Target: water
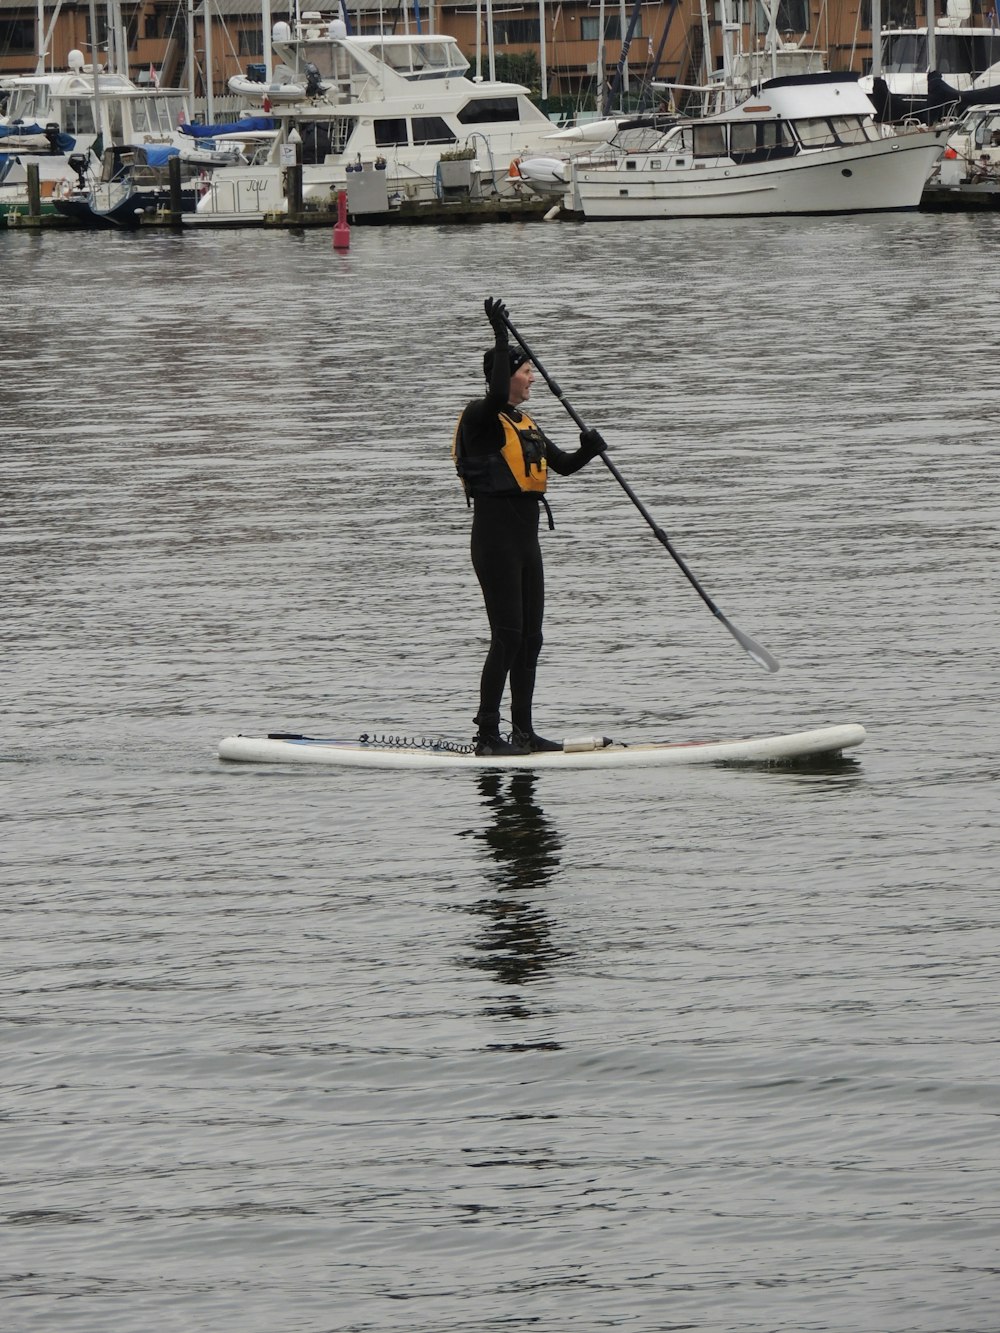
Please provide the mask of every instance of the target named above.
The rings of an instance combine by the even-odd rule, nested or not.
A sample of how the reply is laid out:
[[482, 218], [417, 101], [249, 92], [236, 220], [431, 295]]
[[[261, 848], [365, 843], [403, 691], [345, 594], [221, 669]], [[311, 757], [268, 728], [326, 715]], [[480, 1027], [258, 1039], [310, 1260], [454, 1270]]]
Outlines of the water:
[[[2, 752], [4, 893], [2, 1319], [10, 1333], [237, 1333], [482, 1333], [514, 1329], [812, 1333], [993, 1333], [998, 1309], [996, 668], [998, 218], [917, 215], [799, 221], [356, 232], [345, 256], [324, 235], [1, 236], [5, 715]], [[504, 295], [519, 328], [730, 619], [782, 661], [777, 677], [761, 672], [707, 611], [603, 468], [554, 485], [555, 532], [544, 536], [549, 597], [536, 718], [544, 732], [600, 731], [624, 740], [740, 734], [861, 720], [870, 737], [855, 757], [811, 771], [681, 770], [476, 777], [225, 768], [213, 756], [224, 733], [295, 728], [469, 737], [485, 636], [467, 549], [468, 518], [446, 456], [456, 410], [478, 389], [485, 294]], [[573, 425], [540, 384], [534, 406], [551, 434], [571, 445]]]

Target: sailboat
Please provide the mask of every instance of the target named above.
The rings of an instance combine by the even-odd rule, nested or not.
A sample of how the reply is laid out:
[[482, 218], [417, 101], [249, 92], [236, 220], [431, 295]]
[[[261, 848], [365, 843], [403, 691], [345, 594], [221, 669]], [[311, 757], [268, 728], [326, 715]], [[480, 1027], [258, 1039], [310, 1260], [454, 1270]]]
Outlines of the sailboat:
[[929, 76], [937, 75], [959, 94], [996, 88], [996, 100], [1000, 102], [1000, 27], [972, 24], [972, 0], [947, 0], [944, 16], [936, 16], [934, 0], [928, 0], [926, 26], [882, 29], [879, 4], [873, 5], [872, 24], [875, 57], [871, 73], [861, 81], [866, 92], [874, 92], [877, 79], [882, 79], [895, 111], [894, 119], [923, 111], [927, 107]]

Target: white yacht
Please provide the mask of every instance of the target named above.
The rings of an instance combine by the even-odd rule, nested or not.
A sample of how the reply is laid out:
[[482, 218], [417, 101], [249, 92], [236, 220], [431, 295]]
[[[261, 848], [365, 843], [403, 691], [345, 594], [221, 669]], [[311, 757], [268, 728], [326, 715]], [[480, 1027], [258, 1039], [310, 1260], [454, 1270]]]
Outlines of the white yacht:
[[[876, 123], [872, 104], [851, 75], [819, 74], [770, 80], [730, 110], [695, 120], [678, 120], [662, 130], [651, 128], [645, 142], [611, 143], [605, 148], [567, 160], [562, 167], [562, 208], [570, 215], [589, 220], [842, 213], [918, 207], [925, 183], [950, 131], [947, 124], [898, 130]], [[532, 162], [522, 162], [521, 171], [531, 179]], [[551, 159], [545, 159], [544, 172], [551, 172]]]
[[515, 158], [544, 152], [545, 139], [555, 128], [520, 85], [469, 79], [469, 63], [452, 37], [441, 34], [347, 35], [342, 21], [325, 22], [319, 14], [305, 13], [293, 29], [284, 21], [273, 26], [272, 45], [279, 62], [268, 77], [239, 76], [229, 83], [252, 108], [272, 116], [279, 132], [266, 163], [214, 170], [192, 222], [213, 225], [248, 222], [287, 210], [285, 166], [296, 161], [302, 164], [303, 206], [329, 206], [332, 192], [350, 187], [355, 173], [379, 171], [389, 197], [397, 201], [442, 198], [442, 168], [453, 158], [466, 158], [481, 190], [514, 195], [527, 188], [510, 165]]

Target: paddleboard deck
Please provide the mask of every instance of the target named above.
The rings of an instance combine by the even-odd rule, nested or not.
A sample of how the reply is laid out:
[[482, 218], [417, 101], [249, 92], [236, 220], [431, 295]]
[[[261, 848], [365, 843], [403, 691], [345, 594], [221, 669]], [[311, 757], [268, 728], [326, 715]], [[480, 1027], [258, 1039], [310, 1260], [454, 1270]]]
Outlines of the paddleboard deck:
[[438, 742], [393, 744], [342, 740], [281, 733], [258, 737], [239, 735], [228, 736], [219, 743], [218, 757], [226, 761], [272, 764], [316, 764], [334, 766], [420, 770], [455, 770], [510, 769], [531, 770], [620, 768], [702, 764], [772, 764], [832, 755], [862, 744], [867, 733], [860, 724], [845, 724], [785, 734], [736, 739], [651, 743], [628, 745], [587, 738], [564, 741], [565, 750], [518, 756], [480, 757]]

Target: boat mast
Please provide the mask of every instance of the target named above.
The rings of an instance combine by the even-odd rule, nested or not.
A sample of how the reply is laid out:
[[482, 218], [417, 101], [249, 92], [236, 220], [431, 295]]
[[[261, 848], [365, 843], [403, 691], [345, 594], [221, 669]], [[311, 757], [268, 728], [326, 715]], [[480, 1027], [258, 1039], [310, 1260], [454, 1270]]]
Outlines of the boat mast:
[[44, 0], [38, 0], [36, 18], [36, 48], [38, 55], [35, 74], [44, 74], [45, 48], [44, 9]]
[[214, 92], [212, 28], [211, 0], [204, 0], [204, 44], [205, 66], [206, 121], [209, 125], [214, 124]]
[[702, 113], [707, 114], [709, 110], [709, 101], [711, 94], [709, 86], [712, 70], [711, 36], [707, 8], [707, 0], [700, 0], [700, 13], [702, 28], [703, 48], [704, 82], [706, 90], [702, 100]]
[[925, 0], [927, 28], [927, 67], [928, 71], [937, 69], [936, 50], [935, 6], [934, 0]]
[[546, 101], [548, 96], [547, 73], [546, 26], [545, 0], [538, 0], [540, 37], [539, 46], [539, 55], [541, 79], [541, 101]]
[[731, 21], [730, 0], [721, 0], [723, 77], [724, 92], [723, 97], [723, 107], [730, 110], [735, 104], [735, 99], [733, 74], [735, 65], [734, 56], [734, 34], [741, 31], [740, 26]]
[[882, 77], [882, 50], [881, 46], [882, 34], [881, 0], [871, 0], [871, 18], [872, 58], [871, 73], [874, 79]]
[[100, 63], [98, 58], [99, 54], [97, 38], [97, 20], [95, 0], [89, 0], [89, 13], [91, 45], [91, 69], [93, 80], [93, 94], [95, 113], [95, 126], [103, 145], [103, 120], [99, 76]]
[[272, 33], [272, 21], [270, 0], [262, 0], [262, 36], [263, 56], [265, 67], [265, 84], [270, 85], [273, 78]]
[[[607, 100], [608, 105], [604, 109], [607, 116], [611, 104], [618, 95], [623, 94], [627, 95], [629, 91], [628, 74], [628, 55], [640, 15], [642, 0], [636, 0], [632, 11], [627, 30], [623, 26], [623, 39], [621, 51], [616, 69], [614, 81]], [[620, 99], [621, 110], [625, 110], [625, 101]]]
[[599, 114], [606, 115], [605, 100], [605, 25], [606, 21], [605, 0], [600, 0], [599, 7], [599, 28], [597, 54], [595, 73], [595, 106]]
[[626, 37], [626, 11], [625, 0], [620, 0], [620, 8], [619, 21], [620, 27], [619, 38], [622, 43], [622, 50], [618, 70], [620, 101], [621, 109], [624, 111], [629, 90], [629, 76], [628, 53], [631, 34]]
[[496, 72], [495, 49], [492, 0], [486, 0], [487, 34], [487, 42], [489, 77], [491, 82], [496, 82]]

